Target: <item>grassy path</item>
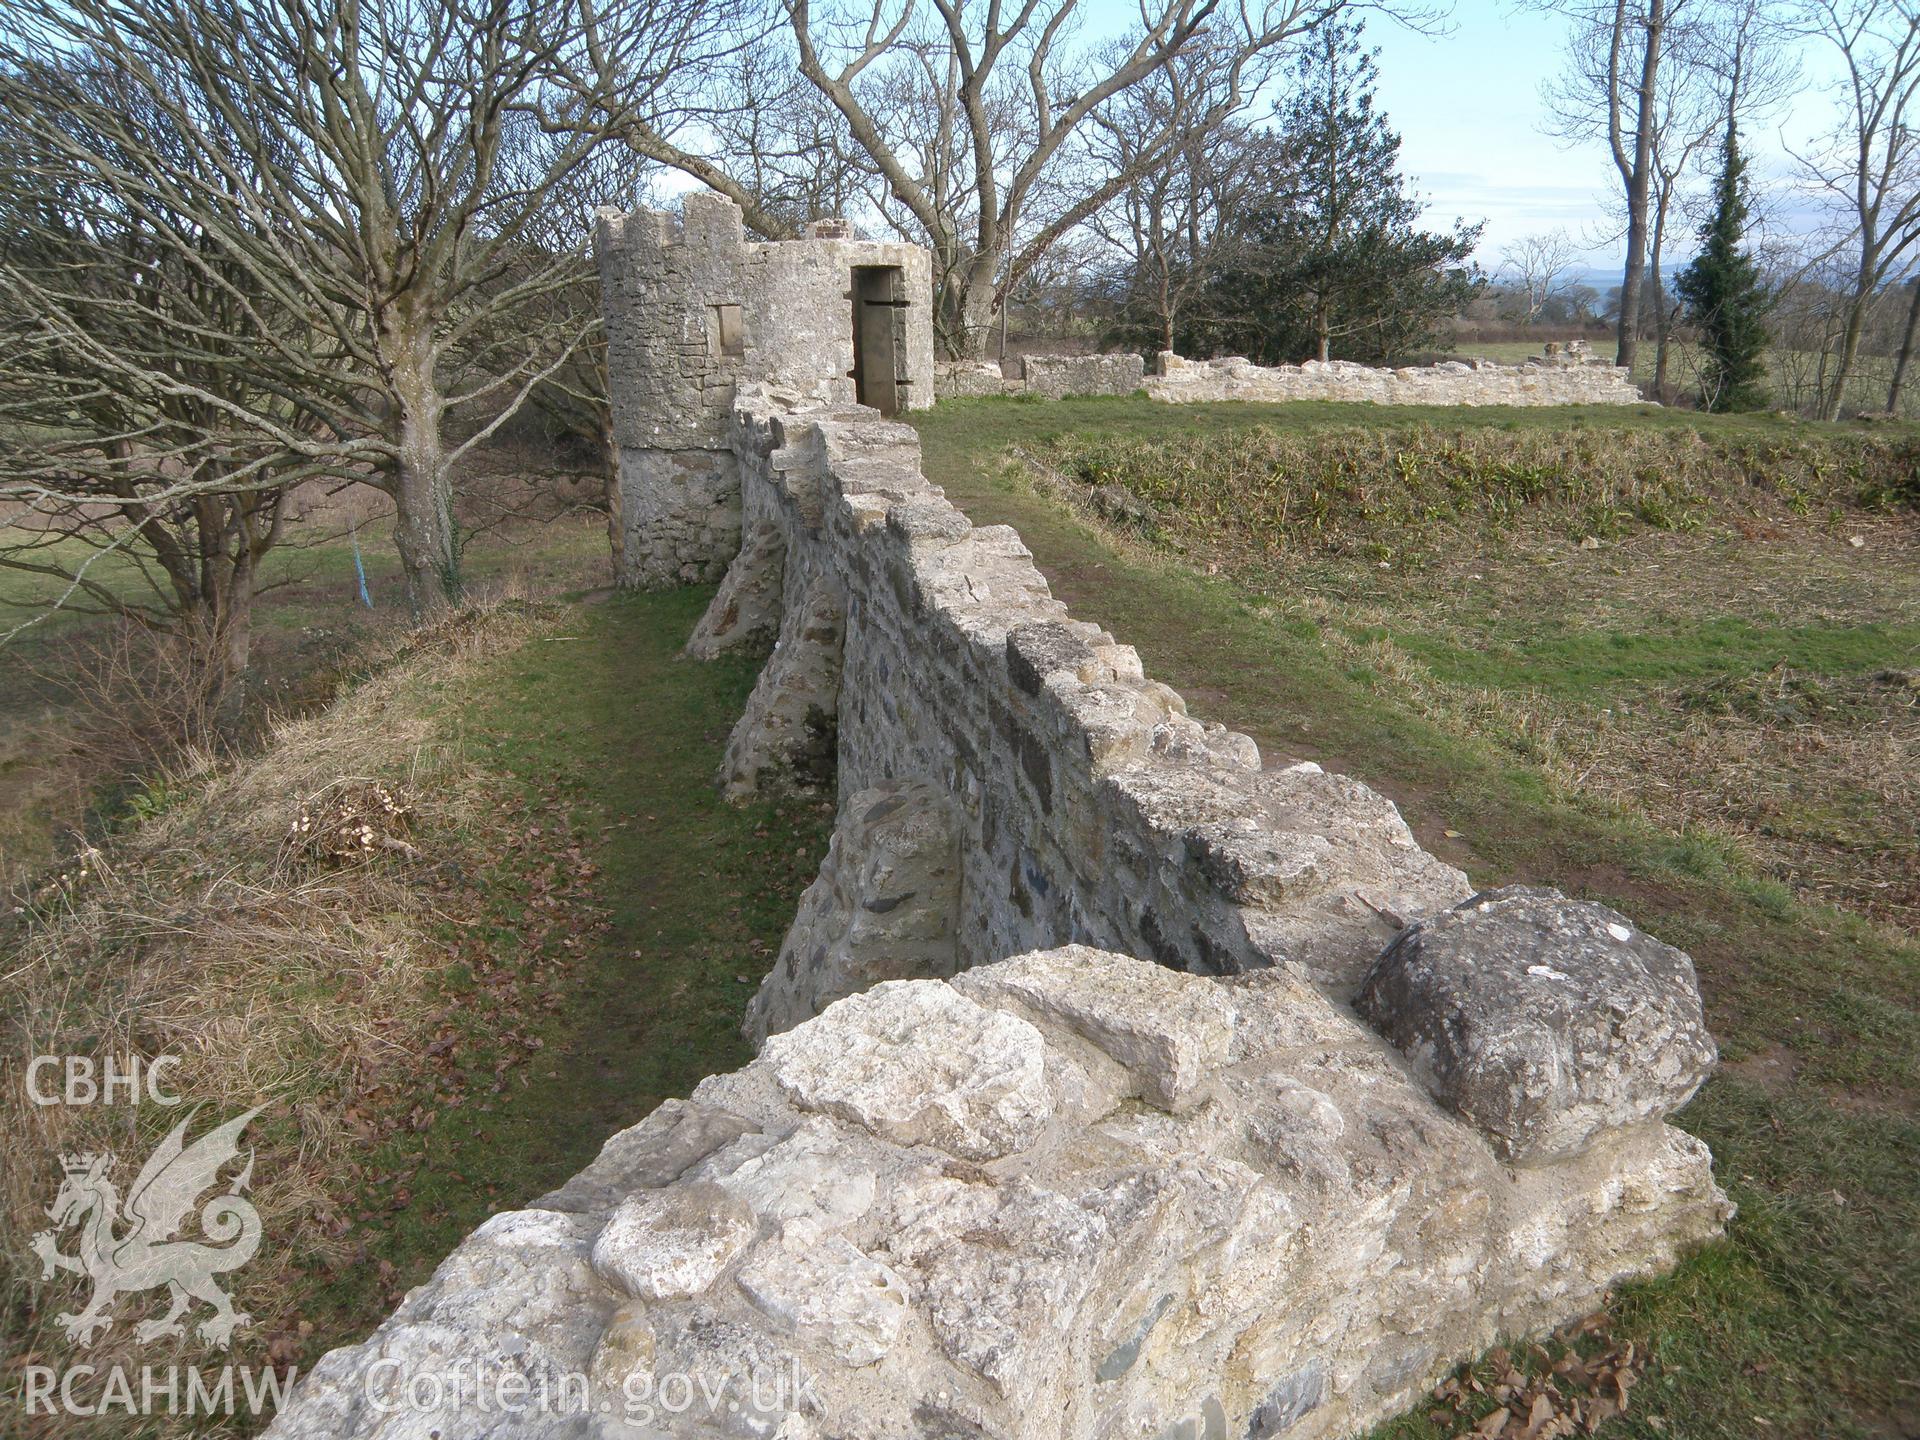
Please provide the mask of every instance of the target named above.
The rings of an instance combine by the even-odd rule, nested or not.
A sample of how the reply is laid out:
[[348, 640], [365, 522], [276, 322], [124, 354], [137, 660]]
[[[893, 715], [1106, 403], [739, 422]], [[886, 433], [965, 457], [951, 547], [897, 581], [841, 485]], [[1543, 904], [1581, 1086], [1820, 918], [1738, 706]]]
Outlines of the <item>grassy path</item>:
[[[589, 1163], [606, 1139], [711, 1074], [737, 1068], [752, 1057], [737, 1027], [824, 852], [831, 816], [825, 805], [729, 807], [711, 785], [726, 738], [755, 680], [757, 661], [684, 662], [678, 652], [712, 591], [619, 597], [573, 609], [559, 629], [476, 667], [443, 697], [443, 725], [469, 757], [495, 777], [502, 809], [517, 812], [514, 841], [473, 879], [489, 898], [485, 919], [449, 931], [445, 987], [452, 1017], [439, 1042], [460, 1072], [445, 1085], [429, 1129], [388, 1140], [367, 1164], [383, 1181], [375, 1196], [392, 1210], [368, 1248], [386, 1294], [369, 1295], [365, 1275], [347, 1274], [330, 1297], [338, 1344], [406, 1287], [423, 1280], [468, 1231], [495, 1211], [524, 1205]], [[532, 978], [503, 1006], [474, 974], [495, 965]], [[531, 1050], [498, 1085], [495, 1070], [514, 1049]]]
[[[29, 1415], [20, 1407], [21, 1366], [34, 1356], [96, 1365], [78, 1404], [98, 1399], [99, 1364], [142, 1361], [130, 1313], [94, 1351], [74, 1352], [52, 1323], [84, 1287], [40, 1279], [25, 1238], [43, 1226], [59, 1151], [149, 1152], [177, 1118], [160, 1106], [35, 1108], [13, 1077], [28, 1053], [180, 1055], [179, 1092], [228, 1115], [255, 1104], [256, 1194], [268, 1243], [236, 1282], [235, 1301], [254, 1318], [225, 1353], [193, 1337], [172, 1354], [182, 1362], [307, 1372], [327, 1349], [361, 1340], [488, 1215], [525, 1205], [589, 1163], [609, 1136], [750, 1056], [737, 1026], [825, 852], [827, 804], [726, 806], [711, 785], [726, 738], [755, 680], [755, 662], [684, 663], [678, 653], [710, 590], [582, 603], [480, 607], [408, 638], [326, 706], [280, 728], [262, 752], [184, 775], [146, 819], [104, 839], [109, 860], [52, 886], [0, 930], [10, 952], [0, 1016], [6, 1035], [0, 1256], [0, 1433], [30, 1437], [113, 1435], [150, 1440], [256, 1431], [262, 1420], [244, 1405], [232, 1418]], [[320, 851], [290, 845], [297, 812], [303, 834], [331, 837]], [[372, 846], [373, 827], [405, 839], [397, 855]], [[342, 854], [333, 839], [357, 834], [368, 855]]]
[[724, 744], [760, 669], [759, 660], [684, 661], [678, 651], [712, 594], [703, 589], [614, 599], [581, 610], [577, 623], [508, 657], [473, 701], [464, 723], [471, 743], [522, 786], [563, 798], [571, 841], [596, 872], [592, 887], [605, 925], [578, 948], [575, 1008], [557, 1030], [558, 1067], [526, 1093], [520, 1150], [530, 1194], [584, 1166], [613, 1131], [637, 1122], [666, 1098], [686, 1095], [703, 1077], [747, 1063], [752, 1052], [738, 1033], [745, 1006], [772, 959], [824, 851], [830, 805], [730, 807], [711, 784]]
[[[1487, 884], [1534, 880], [1617, 905], [1697, 958], [1712, 1025], [1728, 1062], [1679, 1121], [1714, 1147], [1719, 1176], [1741, 1208], [1728, 1243], [1692, 1260], [1672, 1280], [1637, 1288], [1615, 1305], [1615, 1330], [1653, 1353], [1656, 1365], [1617, 1434], [1735, 1440], [1761, 1435], [1920, 1436], [1920, 1128], [1915, 1119], [1920, 1060], [1920, 950], [1845, 913], [1800, 905], [1780, 886], [1750, 874], [1712, 837], [1673, 836], [1635, 816], [1606, 813], [1555, 790], [1537, 768], [1492, 745], [1425, 719], [1376, 676], [1350, 668], [1321, 638], [1232, 584], [1114, 543], [1002, 473], [1005, 447], [1088, 426], [1143, 431], [1272, 422], [1273, 409], [1223, 406], [1203, 423], [1116, 402], [1048, 406], [987, 403], [919, 416], [927, 472], [978, 523], [1015, 524], [1062, 600], [1139, 648], [1150, 673], [1183, 691], [1197, 713], [1249, 732], [1271, 753], [1315, 758], [1374, 784], [1399, 803], [1422, 842]], [[1446, 1433], [1412, 1417], [1391, 1432], [1404, 1439]], [[1324, 407], [1298, 407], [1311, 424]]]

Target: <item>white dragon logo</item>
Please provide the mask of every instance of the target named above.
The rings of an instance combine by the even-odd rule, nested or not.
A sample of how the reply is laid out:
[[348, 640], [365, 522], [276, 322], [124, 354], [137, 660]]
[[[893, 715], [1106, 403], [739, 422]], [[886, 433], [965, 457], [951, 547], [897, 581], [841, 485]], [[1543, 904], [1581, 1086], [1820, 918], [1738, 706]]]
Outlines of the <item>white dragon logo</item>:
[[[117, 1294], [167, 1286], [172, 1306], [164, 1317], [143, 1322], [135, 1331], [141, 1342], [186, 1334], [180, 1318], [197, 1298], [215, 1309], [197, 1328], [202, 1340], [227, 1349], [234, 1329], [251, 1322], [249, 1314], [236, 1311], [214, 1277], [247, 1264], [259, 1245], [262, 1225], [256, 1208], [241, 1195], [252, 1179], [253, 1151], [225, 1193], [211, 1197], [200, 1211], [200, 1226], [208, 1242], [173, 1239], [222, 1167], [239, 1156], [238, 1137], [262, 1106], [207, 1132], [190, 1146], [184, 1140], [198, 1107], [169, 1132], [141, 1169], [122, 1208], [118, 1190], [108, 1177], [112, 1153], [62, 1155], [64, 1182], [48, 1213], [54, 1227], [37, 1233], [31, 1247], [43, 1262], [43, 1280], [63, 1270], [86, 1275], [95, 1287], [84, 1311], [58, 1315], [54, 1322], [82, 1347], [113, 1323], [110, 1312]], [[59, 1231], [79, 1225], [77, 1257], [57, 1250]]]

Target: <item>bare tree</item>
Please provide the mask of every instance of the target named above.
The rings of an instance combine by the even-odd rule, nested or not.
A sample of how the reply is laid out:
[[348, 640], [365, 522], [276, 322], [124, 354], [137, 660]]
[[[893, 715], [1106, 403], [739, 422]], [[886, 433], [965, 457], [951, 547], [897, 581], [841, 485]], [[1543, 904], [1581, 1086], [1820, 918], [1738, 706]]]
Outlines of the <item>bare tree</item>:
[[1912, 292], [1894, 369], [1890, 384], [1886, 409], [1889, 415], [1898, 416], [1907, 374], [1915, 347], [1916, 333], [1920, 331], [1920, 274], [1907, 281], [1907, 286]]
[[[287, 490], [356, 461], [354, 446], [333, 444], [322, 417], [303, 402], [283, 354], [310, 341], [305, 318], [235, 265], [200, 218], [139, 178], [154, 155], [199, 170], [202, 181], [254, 176], [258, 163], [186, 96], [171, 113], [83, 54], [56, 66], [0, 72], [0, 501], [8, 513], [0, 538], [0, 566], [46, 577], [61, 606], [127, 618], [183, 642], [185, 653], [213, 661], [208, 683], [215, 690], [246, 669], [262, 559], [283, 538]], [[205, 129], [194, 144], [176, 126], [187, 114]]]
[[1840, 119], [1821, 148], [1796, 157], [1811, 187], [1831, 204], [1853, 255], [1836, 365], [1821, 402], [1822, 418], [1837, 420], [1856, 366], [1870, 310], [1920, 240], [1920, 4], [1913, 0], [1809, 0], [1802, 17], [1803, 32], [1824, 40], [1837, 55], [1843, 78]]
[[1564, 228], [1523, 237], [1504, 249], [1497, 277], [1524, 298], [1524, 322], [1531, 325], [1549, 303], [1572, 286], [1571, 267], [1578, 253], [1575, 243]]
[[[579, 251], [536, 255], [523, 237], [556, 188], [576, 173], [637, 107], [662, 105], [703, 54], [715, 27], [705, 0], [569, 0], [528, 8], [496, 0], [19, 0], [0, 33], [0, 60], [26, 75], [46, 75], [72, 54], [90, 54], [165, 122], [178, 147], [158, 147], [133, 121], [101, 118], [111, 145], [136, 158], [130, 165], [52, 127], [75, 164], [124, 165], [126, 190], [193, 218], [225, 264], [312, 324], [312, 341], [279, 356], [300, 396], [350, 455], [357, 475], [391, 494], [408, 595], [417, 612], [447, 603], [460, 593], [460, 536], [454, 520], [454, 477], [463, 459], [567, 361], [592, 326], [543, 302], [578, 279]], [[242, 172], [222, 163], [226, 145], [262, 162]], [[464, 440], [448, 438], [450, 413], [477, 417]], [[603, 77], [583, 94], [571, 79], [584, 72]]]
[[1656, 138], [1660, 129], [1661, 69], [1673, 44], [1675, 27], [1694, 0], [1535, 0], [1539, 8], [1572, 20], [1566, 72], [1545, 88], [1545, 98], [1559, 116], [1556, 132], [1581, 144], [1590, 138], [1597, 120], [1621, 185], [1627, 251], [1617, 325], [1617, 365], [1631, 367], [1637, 354], [1639, 319], [1652, 225]]
[[[1146, 0], [1136, 30], [1119, 45], [1075, 42], [1084, 0], [785, 0], [786, 41], [796, 72], [830, 104], [870, 185], [874, 211], [891, 227], [930, 246], [935, 255], [937, 338], [948, 354], [983, 354], [1004, 292], [1061, 236], [1097, 213], [1138, 176], [1168, 160], [1187, 136], [1217, 127], [1261, 87], [1284, 44], [1352, 0], [1267, 0], [1237, 7], [1218, 0]], [[1203, 56], [1211, 68], [1210, 104], [1200, 110], [1170, 109], [1136, 139], [1134, 169], [1119, 174], [1092, 159], [1089, 136], [1093, 119], [1170, 66]], [[630, 127], [629, 141], [651, 158], [676, 167], [741, 202], [750, 226], [778, 234], [790, 223], [748, 179], [749, 160], [650, 125]], [[736, 108], [761, 102], [736, 82]], [[697, 129], [709, 138], [725, 127]]]
[[1699, 176], [1730, 127], [1747, 128], [1789, 99], [1800, 83], [1800, 70], [1764, 0], [1715, 0], [1695, 10], [1691, 23], [1675, 35], [1674, 58], [1663, 72], [1664, 100], [1660, 108], [1653, 151], [1653, 211], [1647, 277], [1653, 289], [1656, 355], [1653, 383], [1658, 398], [1669, 403], [1673, 328], [1680, 306], [1668, 291], [1662, 271], [1670, 225], [1688, 197], [1683, 187]]
[[1676, 216], [1728, 123], [1730, 99], [1737, 119], [1744, 124], [1776, 107], [1791, 93], [1799, 77], [1761, 0], [1549, 0], [1541, 6], [1572, 19], [1564, 68], [1543, 92], [1556, 117], [1549, 130], [1571, 144], [1588, 144], [1596, 130], [1605, 134], [1620, 187], [1614, 201], [1628, 256], [1621, 287], [1616, 363], [1631, 365], [1637, 355], [1643, 318], [1651, 314], [1656, 347], [1654, 385], [1665, 396], [1675, 307], [1664, 283], [1665, 249]]
[[[1176, 63], [1091, 118], [1088, 138], [1091, 160], [1104, 171], [1129, 177], [1123, 189], [1087, 221], [1088, 228], [1119, 261], [1113, 287], [1122, 304], [1120, 334], [1158, 350], [1175, 350], [1177, 336], [1223, 265], [1231, 262], [1242, 241], [1246, 203], [1280, 173], [1277, 138], [1232, 118], [1202, 129], [1197, 118], [1213, 107], [1207, 67]], [[1158, 164], [1146, 161], [1142, 150], [1170, 127], [1180, 136]], [[1174, 111], [1185, 111], [1187, 120], [1169, 122]]]

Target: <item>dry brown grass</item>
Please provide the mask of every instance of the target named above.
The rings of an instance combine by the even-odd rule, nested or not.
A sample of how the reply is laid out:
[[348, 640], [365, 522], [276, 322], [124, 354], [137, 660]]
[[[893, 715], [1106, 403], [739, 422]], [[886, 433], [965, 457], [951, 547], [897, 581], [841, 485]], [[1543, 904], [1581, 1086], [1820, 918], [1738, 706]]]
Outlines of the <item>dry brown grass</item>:
[[[0, 1282], [10, 1354], [0, 1377], [11, 1421], [20, 1423], [18, 1367], [31, 1358], [57, 1364], [70, 1354], [51, 1317], [85, 1301], [78, 1280], [43, 1284], [28, 1247], [57, 1181], [47, 1158], [63, 1152], [113, 1150], [127, 1174], [182, 1113], [155, 1106], [36, 1107], [28, 1101], [21, 1067], [31, 1055], [181, 1056], [171, 1086], [206, 1109], [200, 1128], [265, 1101], [270, 1107], [246, 1138], [257, 1150], [254, 1197], [269, 1243], [233, 1281], [235, 1306], [254, 1315], [252, 1355], [218, 1356], [197, 1340], [134, 1348], [131, 1318], [122, 1318], [83, 1358], [91, 1364], [274, 1362], [273, 1335], [288, 1323], [295, 1269], [347, 1260], [341, 1212], [351, 1192], [353, 1163], [377, 1125], [355, 1102], [374, 1077], [417, 1054], [434, 1023], [431, 978], [445, 958], [428, 933], [441, 916], [427, 869], [486, 843], [492, 813], [477, 772], [448, 740], [433, 695], [474, 660], [518, 646], [547, 623], [519, 607], [465, 614], [408, 639], [377, 674], [318, 715], [281, 724], [260, 756], [224, 767], [203, 754], [178, 766], [159, 788], [170, 803], [104, 850], [86, 849], [11, 919], [0, 991], [8, 1061], [0, 1089]], [[405, 800], [412, 843], [316, 859], [286, 840], [299, 815], [375, 785]], [[100, 1433], [132, 1433], [125, 1418], [100, 1422]], [[36, 1433], [80, 1433], [73, 1420]]]

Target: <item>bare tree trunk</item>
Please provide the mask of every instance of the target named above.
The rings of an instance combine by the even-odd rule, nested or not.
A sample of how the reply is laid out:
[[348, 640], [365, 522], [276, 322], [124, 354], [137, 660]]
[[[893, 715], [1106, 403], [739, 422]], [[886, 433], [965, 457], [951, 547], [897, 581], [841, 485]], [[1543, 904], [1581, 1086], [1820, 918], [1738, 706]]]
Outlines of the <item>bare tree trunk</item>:
[[997, 253], [976, 255], [968, 263], [963, 274], [943, 298], [949, 314], [944, 337], [953, 359], [986, 359], [995, 326], [998, 279], [1002, 257]]
[[437, 384], [432, 337], [397, 330], [392, 333], [393, 389], [398, 402], [397, 435], [399, 459], [391, 490], [396, 506], [395, 541], [399, 552], [410, 610], [417, 619], [457, 603], [460, 597], [459, 546], [452, 510], [452, 495], [441, 428], [445, 403]]
[[1161, 322], [1161, 351], [1170, 352], [1174, 350], [1175, 319], [1175, 303], [1173, 299], [1170, 266], [1163, 253], [1158, 256], [1158, 273], [1159, 307]]
[[1671, 403], [1667, 381], [1670, 352], [1671, 316], [1662, 278], [1664, 235], [1670, 193], [1663, 191], [1657, 203], [1650, 250], [1649, 277], [1654, 291], [1656, 350], [1654, 396], [1663, 405]]
[[226, 593], [221, 596], [216, 613], [217, 638], [224, 679], [230, 682], [245, 674], [250, 661], [251, 625], [256, 582], [255, 561], [250, 546], [243, 544], [227, 581]]
[[1920, 275], [1910, 282], [1913, 294], [1888, 396], [1887, 412], [1897, 417], [1907, 371], [1915, 344], [1916, 330], [1920, 328]]
[[1822, 420], [1837, 421], [1840, 417], [1847, 385], [1851, 377], [1867, 312], [1872, 300], [1872, 293], [1866, 284], [1868, 268], [1863, 264], [1861, 281], [1849, 304], [1836, 371], [1830, 392], [1823, 399]]
[[1641, 77], [1638, 91], [1634, 157], [1628, 188], [1628, 244], [1617, 331], [1617, 366], [1632, 368], [1637, 350], [1639, 313], [1648, 238], [1648, 206], [1657, 78], [1665, 16], [1665, 0], [1650, 0], [1645, 26], [1646, 31]]
[[396, 545], [400, 555], [409, 607], [415, 618], [424, 618], [457, 602], [460, 595], [458, 544], [452, 514], [451, 489], [435, 449], [430, 460], [423, 451], [403, 459], [393, 492], [396, 506]]

